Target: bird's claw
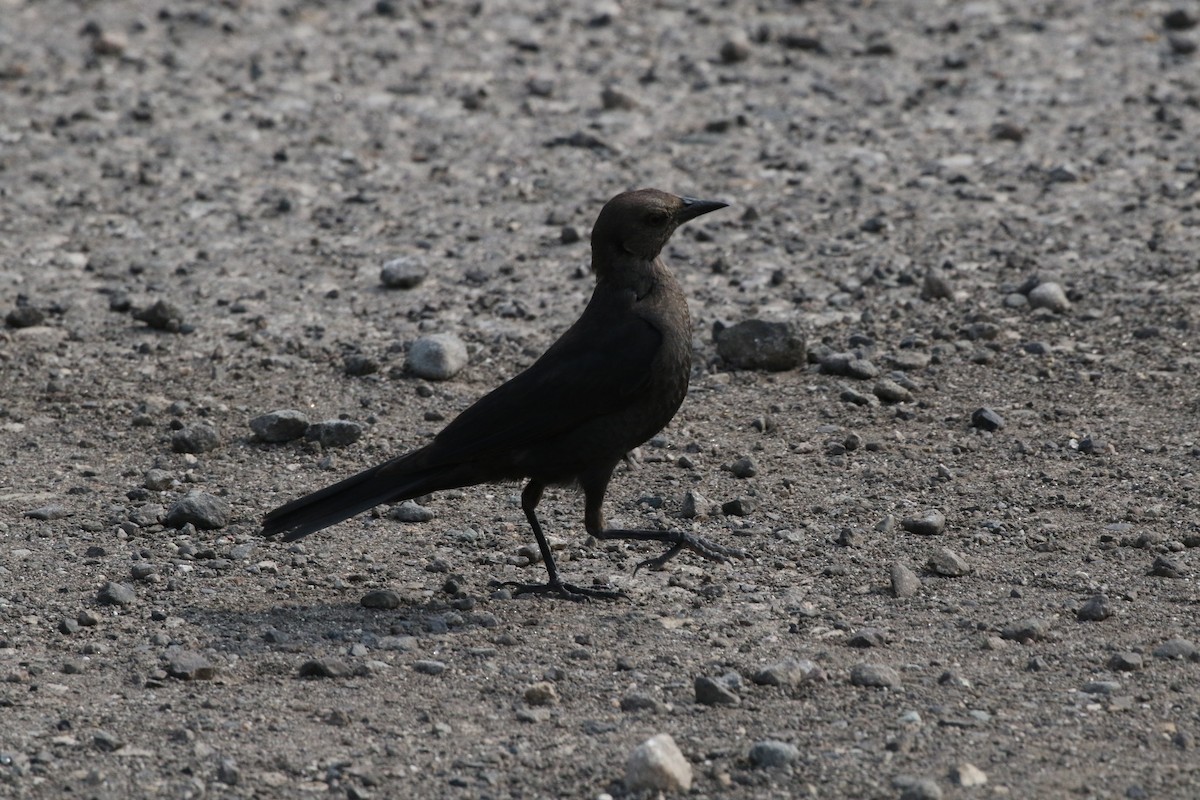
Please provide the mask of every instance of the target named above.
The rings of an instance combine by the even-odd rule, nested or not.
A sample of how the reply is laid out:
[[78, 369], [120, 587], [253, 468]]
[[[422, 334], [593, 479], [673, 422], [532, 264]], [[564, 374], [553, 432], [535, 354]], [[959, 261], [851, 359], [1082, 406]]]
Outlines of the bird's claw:
[[580, 602], [596, 599], [612, 600], [617, 599], [624, 599], [628, 597], [625, 593], [619, 590], [590, 587], [582, 587], [559, 581], [543, 583], [524, 583], [516, 581], [493, 581], [492, 586], [509, 588], [514, 597], [526, 594], [542, 595], [555, 594], [565, 599]]
[[634, 567], [634, 577], [643, 566], [653, 569], [659, 569], [681, 552], [686, 549], [696, 553], [705, 559], [719, 563], [728, 563], [731, 558], [743, 559], [748, 555], [744, 550], [728, 547], [710, 542], [698, 536], [688, 533], [680, 532], [679, 537], [666, 552], [659, 556], [641, 561]]

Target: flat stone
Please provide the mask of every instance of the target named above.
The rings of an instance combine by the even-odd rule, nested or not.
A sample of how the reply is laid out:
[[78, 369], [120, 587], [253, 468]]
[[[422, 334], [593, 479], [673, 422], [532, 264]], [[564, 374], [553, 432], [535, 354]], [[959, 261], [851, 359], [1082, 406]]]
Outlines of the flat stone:
[[740, 705], [741, 701], [740, 697], [721, 681], [707, 676], [700, 676], [695, 679], [694, 687], [696, 702], [705, 705], [720, 705], [733, 706]]
[[280, 409], [252, 418], [249, 422], [249, 426], [255, 435], [262, 441], [272, 443], [278, 443], [296, 440], [304, 436], [309, 426], [309, 420], [303, 412], [293, 409]]
[[446, 380], [458, 374], [468, 363], [468, 352], [465, 344], [454, 334], [443, 333], [424, 336], [416, 340], [409, 349], [406, 362], [408, 370], [419, 377], [431, 380]]
[[751, 318], [723, 329], [716, 336], [717, 350], [721, 358], [733, 368], [743, 370], [780, 371], [794, 369], [806, 363], [806, 346], [804, 338], [795, 324], [790, 322], [772, 322]]
[[203, 491], [192, 491], [177, 501], [168, 509], [165, 520], [167, 526], [178, 529], [189, 523], [198, 528], [207, 530], [225, 528], [228, 524], [232, 511], [229, 503], [224, 499]]
[[943, 532], [946, 522], [945, 516], [939, 510], [931, 509], [919, 514], [903, 518], [900, 524], [903, 529], [918, 535], [936, 535]]
[[209, 660], [202, 655], [193, 651], [181, 650], [167, 655], [166, 672], [172, 677], [182, 680], [210, 680], [216, 675], [216, 668]]
[[860, 663], [852, 667], [850, 675], [850, 681], [852, 685], [857, 686], [874, 688], [897, 689], [903, 687], [898, 671], [891, 667], [876, 664]]
[[692, 785], [693, 777], [692, 766], [682, 753], [670, 735], [665, 733], [656, 735], [638, 745], [630, 754], [626, 762], [625, 787], [631, 792], [655, 791], [660, 792], [689, 792]]
[[774, 740], [762, 740], [751, 746], [748, 756], [750, 763], [754, 766], [760, 768], [777, 768], [785, 766], [797, 760], [800, 754], [799, 749], [790, 743]]

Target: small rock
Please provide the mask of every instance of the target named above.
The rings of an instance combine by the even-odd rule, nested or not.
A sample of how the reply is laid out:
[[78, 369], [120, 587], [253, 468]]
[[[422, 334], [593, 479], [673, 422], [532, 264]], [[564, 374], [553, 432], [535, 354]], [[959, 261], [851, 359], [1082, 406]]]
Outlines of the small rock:
[[896, 598], [906, 598], [914, 596], [921, 588], [921, 581], [914, 572], [901, 562], [893, 562], [890, 571], [890, 576], [892, 591]]
[[620, 708], [623, 712], [630, 713], [642, 711], [652, 711], [657, 712], [663, 710], [664, 704], [656, 699], [648, 695], [637, 693], [631, 693], [622, 697], [620, 701]]
[[994, 432], [1002, 429], [1005, 425], [1005, 421], [1002, 416], [989, 407], [981, 407], [972, 412], [971, 419], [971, 426], [980, 430]]
[[431, 380], [447, 380], [462, 370], [468, 362], [468, 352], [464, 343], [454, 334], [432, 334], [418, 339], [412, 344], [407, 357], [407, 368], [417, 376]]
[[751, 681], [756, 684], [761, 685], [795, 688], [819, 673], [819, 669], [814, 662], [807, 660], [786, 659], [762, 668], [751, 676]]
[[738, 33], [723, 42], [720, 48], [720, 56], [723, 63], [730, 64], [739, 63], [747, 60], [751, 53], [751, 46], [748, 37], [742, 33]]
[[1175, 31], [1180, 31], [1189, 30], [1200, 24], [1200, 18], [1194, 15], [1184, 8], [1176, 8], [1164, 14], [1162, 19], [1164, 27], [1168, 30]]
[[304, 435], [306, 440], [319, 442], [323, 447], [342, 447], [350, 445], [358, 441], [365, 431], [365, 426], [360, 423], [348, 420], [338, 419], [331, 419], [311, 424], [307, 427]]
[[346, 663], [336, 658], [322, 658], [309, 660], [303, 663], [298, 671], [298, 677], [303, 678], [323, 679], [330, 678], [344, 678], [351, 675], [351, 671]]
[[882, 665], [864, 663], [860, 663], [851, 668], [850, 681], [852, 685], [864, 687], [892, 689], [901, 689], [902, 683], [899, 674], [894, 668]]
[[776, 740], [762, 740], [751, 746], [749, 753], [749, 760], [752, 766], [763, 768], [777, 768], [785, 766], [795, 761], [800, 755], [798, 748], [791, 744]]
[[901, 527], [909, 532], [920, 535], [936, 535], [943, 532], [946, 522], [945, 517], [939, 510], [931, 509], [917, 515], [907, 517], [901, 520]]
[[61, 633], [69, 635], [76, 633], [82, 628], [76, 619], [64, 618], [59, 621], [58, 629]]
[[1155, 558], [1151, 568], [1150, 574], [1155, 576], [1171, 578], [1183, 578], [1186, 570], [1178, 560], [1172, 557], [1164, 555], [1160, 555]]
[[433, 519], [435, 515], [433, 511], [416, 503], [412, 500], [408, 500], [391, 509], [388, 515], [391, 518], [401, 522], [410, 523], [420, 523], [427, 522]]
[[657, 734], [634, 748], [627, 760], [625, 774], [625, 786], [631, 792], [653, 791], [670, 792], [689, 792], [693, 778], [691, 766], [669, 734]]
[[1107, 666], [1110, 670], [1118, 672], [1129, 671], [1137, 671], [1143, 669], [1144, 661], [1142, 655], [1137, 653], [1121, 651], [1113, 654], [1107, 662]]
[[886, 632], [878, 628], [867, 627], [861, 629], [850, 636], [847, 640], [847, 645], [852, 647], [861, 648], [883, 647], [887, 641], [887, 636]]
[[741, 703], [740, 697], [729, 688], [722, 681], [705, 676], [695, 678], [694, 685], [695, 697], [697, 702], [703, 705], [720, 705], [735, 706]]
[[951, 549], [944, 547], [936, 549], [930, 556], [927, 563], [931, 570], [940, 575], [947, 577], [960, 577], [968, 574], [972, 571], [970, 566], [964, 559]]
[[1081, 621], [1101, 621], [1109, 618], [1114, 613], [1110, 602], [1106, 595], [1102, 594], [1096, 594], [1083, 604], [1077, 611], [1077, 619]]
[[114, 752], [124, 747], [126, 743], [113, 733], [102, 730], [97, 730], [93, 735], [93, 746], [98, 750], [102, 752]]
[[48, 521], [60, 519], [70, 516], [70, 513], [66, 507], [58, 504], [53, 504], [33, 509], [25, 512], [23, 516], [40, 521]]
[[1200, 660], [1200, 656], [1194, 643], [1184, 638], [1173, 638], [1155, 647], [1151, 654], [1156, 658], [1168, 660]]
[[972, 788], [985, 785], [988, 781], [987, 775], [980, 769], [974, 765], [968, 762], [963, 762], [952, 768], [950, 772], [950, 777], [953, 782], [958, 785], [965, 788]]
[[208, 530], [224, 528], [228, 525], [231, 514], [230, 504], [224, 499], [203, 491], [190, 491], [171, 506], [167, 512], [165, 522], [166, 526], [178, 529], [190, 523], [198, 528]]
[[850, 352], [829, 353], [819, 359], [821, 373], [848, 377], [859, 380], [867, 380], [876, 378], [880, 372], [879, 368], [870, 361]]
[[954, 301], [954, 296], [953, 288], [948, 279], [942, 272], [934, 268], [930, 268], [925, 274], [922, 285], [921, 298], [928, 301], [942, 299]]
[[265, 442], [274, 443], [293, 441], [304, 436], [309, 426], [308, 418], [304, 413], [293, 409], [283, 409], [274, 411], [252, 418], [249, 422], [249, 426], [258, 439]]
[[119, 583], [110, 581], [104, 584], [98, 592], [96, 601], [103, 605], [127, 606], [136, 601], [136, 594], [133, 588], [127, 584]]
[[360, 598], [360, 605], [366, 608], [385, 610], [392, 610], [398, 608], [401, 604], [401, 598], [397, 592], [387, 589], [377, 589], [368, 592]]
[[9, 311], [5, 318], [6, 324], [13, 328], [26, 328], [38, 326], [43, 324], [45, 320], [45, 315], [43, 311], [34, 307], [25, 305], [27, 306], [19, 306]]
[[747, 370], [780, 371], [793, 369], [806, 363], [806, 348], [804, 338], [795, 324], [790, 322], [771, 322], [751, 318], [723, 329], [716, 336], [717, 349], [720, 357], [735, 369]]
[[210, 680], [215, 676], [216, 668], [209, 660], [202, 655], [193, 651], [181, 650], [167, 655], [166, 671], [171, 677], [182, 680]]
[[897, 777], [893, 783], [901, 792], [898, 800], [942, 800], [943, 796], [942, 789], [934, 779], [909, 776]]
[[735, 478], [743, 479], [753, 477], [757, 474], [758, 469], [754, 459], [747, 457], [737, 459], [729, 468]]
[[218, 765], [217, 777], [220, 782], [231, 786], [238, 785], [240, 782], [241, 774], [235, 760], [227, 757], [221, 759]]
[[543, 707], [557, 705], [559, 701], [557, 690], [554, 684], [549, 681], [541, 681], [531, 685], [525, 689], [523, 696], [525, 703], [534, 707]]
[[422, 259], [416, 256], [405, 256], [388, 261], [383, 266], [380, 273], [380, 280], [385, 287], [393, 289], [412, 289], [422, 283], [428, 275], [428, 271]]
[[175, 482], [174, 476], [168, 470], [153, 468], [146, 471], [143, 477], [143, 487], [152, 491], [165, 491], [171, 489]]
[[912, 400], [912, 395], [911, 391], [895, 381], [888, 378], [881, 378], [873, 387], [873, 394], [883, 402], [891, 404], [897, 403], [908, 402]]
[[1088, 694], [1114, 695], [1118, 693], [1121, 688], [1120, 683], [1116, 681], [1087, 681], [1080, 688], [1081, 692]]
[[710, 515], [713, 504], [705, 497], [698, 492], [690, 490], [685, 493], [682, 504], [681, 511], [681, 515], [687, 519], [693, 519]]
[[380, 369], [380, 364], [378, 360], [362, 353], [350, 353], [345, 356], [343, 360], [343, 370], [346, 375], [353, 377], [360, 377], [377, 373]]
[[214, 426], [207, 423], [194, 423], [173, 432], [171, 439], [172, 450], [177, 453], [201, 453], [213, 450], [220, 446], [221, 442], [219, 432]]
[[631, 110], [637, 108], [637, 101], [629, 94], [621, 90], [611, 86], [603, 87], [601, 94], [601, 104], [604, 109], [609, 111], [616, 110]]
[[1047, 309], [1059, 313], [1067, 311], [1070, 307], [1070, 302], [1062, 286], [1055, 282], [1043, 282], [1034, 287], [1028, 294], [1028, 299], [1031, 307]]
[[183, 312], [175, 305], [163, 300], [159, 300], [149, 307], [135, 311], [132, 315], [134, 319], [144, 322], [151, 328], [171, 332], [178, 332], [183, 329], [184, 323]]
[[429, 659], [415, 661], [412, 665], [413, 669], [419, 673], [429, 675], [438, 675], [442, 673], [447, 669], [447, 665], [441, 661]]
[[1015, 641], [1025, 644], [1043, 639], [1050, 628], [1050, 621], [1046, 619], [1037, 617], [1030, 617], [1016, 622], [1004, 627], [1000, 632], [1003, 639]]
[[742, 517], [751, 515], [754, 511], [756, 507], [755, 501], [749, 497], [739, 497], [722, 504], [722, 513], [727, 516], [737, 516]]

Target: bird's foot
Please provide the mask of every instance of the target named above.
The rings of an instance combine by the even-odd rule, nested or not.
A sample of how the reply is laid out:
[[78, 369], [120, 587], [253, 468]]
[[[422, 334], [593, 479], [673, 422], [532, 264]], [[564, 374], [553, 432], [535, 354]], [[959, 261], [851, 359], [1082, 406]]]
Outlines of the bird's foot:
[[492, 586], [509, 588], [514, 597], [527, 594], [543, 595], [550, 594], [556, 594], [565, 599], [580, 602], [596, 599], [614, 600], [627, 598], [626, 594], [619, 590], [590, 587], [582, 587], [556, 580], [546, 583], [523, 583], [515, 581], [493, 581]]
[[708, 560], [720, 563], [727, 563], [733, 558], [743, 559], [748, 555], [744, 550], [728, 547], [710, 542], [698, 536], [684, 532], [671, 532], [673, 545], [662, 555], [641, 561], [635, 566], [634, 575], [642, 568], [660, 569], [668, 562], [684, 550], [690, 550]]

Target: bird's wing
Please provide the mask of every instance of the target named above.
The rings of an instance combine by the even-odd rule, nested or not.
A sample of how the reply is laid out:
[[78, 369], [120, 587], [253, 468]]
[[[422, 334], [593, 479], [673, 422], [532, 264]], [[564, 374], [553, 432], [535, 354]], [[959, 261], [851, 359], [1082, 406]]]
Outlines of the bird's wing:
[[660, 332], [647, 321], [633, 314], [626, 314], [602, 326], [577, 323], [535, 363], [467, 408], [436, 437], [433, 446], [441, 463], [452, 463], [520, 449], [550, 439], [626, 406], [630, 398], [644, 389], [652, 376], [653, 362], [663, 338]]

